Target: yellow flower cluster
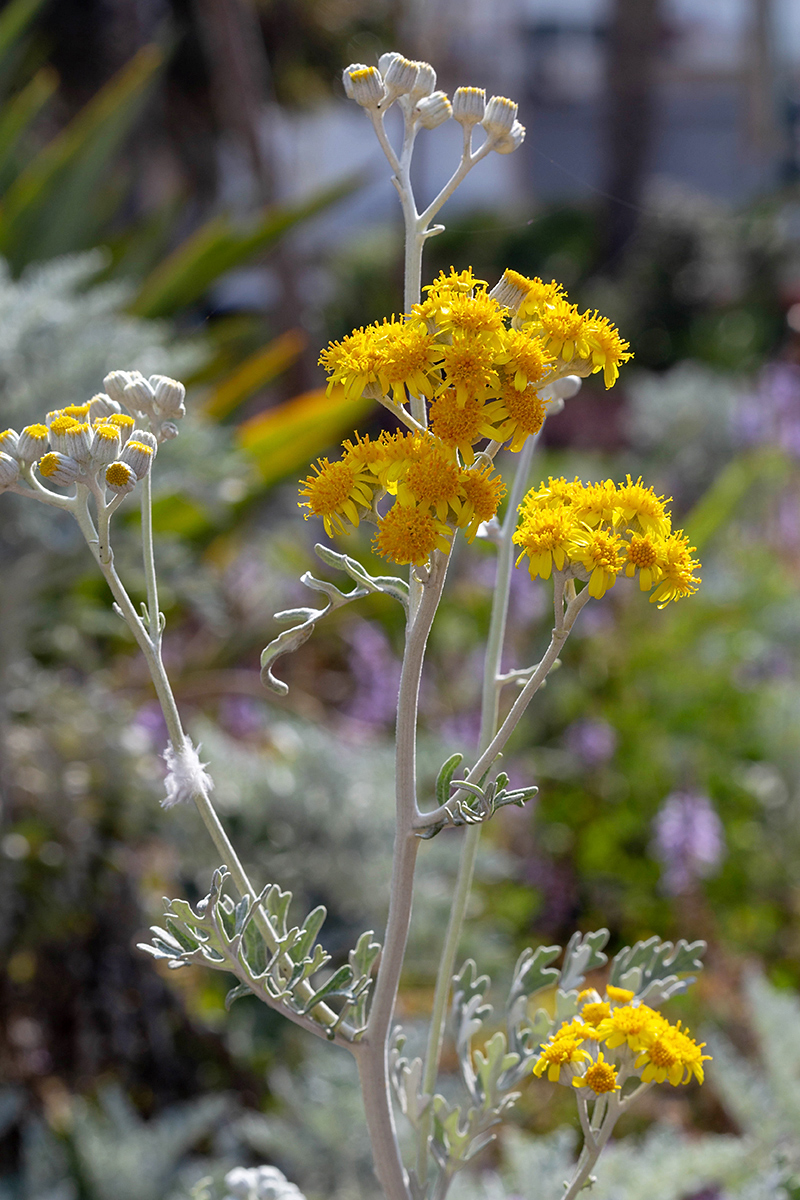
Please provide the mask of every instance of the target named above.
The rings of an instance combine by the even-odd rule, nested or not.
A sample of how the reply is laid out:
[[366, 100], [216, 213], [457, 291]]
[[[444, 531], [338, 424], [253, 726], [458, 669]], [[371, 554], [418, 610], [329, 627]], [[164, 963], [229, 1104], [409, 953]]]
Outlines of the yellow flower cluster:
[[435, 548], [447, 552], [453, 528], [463, 528], [469, 540], [474, 537], [479, 524], [493, 517], [506, 488], [488, 464], [467, 469], [431, 434], [383, 433], [376, 439], [364, 438], [344, 442], [344, 456], [332, 463], [325, 459], [319, 461], [314, 473], [305, 480], [301, 493], [309, 513], [322, 517], [328, 535], [348, 530], [345, 521], [354, 528], [365, 511], [373, 511], [376, 499], [387, 493], [396, 499], [384, 516], [379, 517], [375, 545], [380, 554], [398, 564], [424, 564]]
[[430, 421], [435, 433], [471, 463], [475, 443], [486, 437], [511, 444], [511, 450], [519, 450], [527, 437], [540, 431], [547, 409], [539, 393], [544, 386], [569, 373], [585, 375], [603, 370], [607, 388], [617, 380], [619, 365], [632, 358], [628, 346], [607, 318], [580, 311], [567, 300], [560, 285], [530, 279], [508, 270], [493, 293], [469, 271], [444, 273], [425, 289], [428, 297], [407, 315], [354, 331], [322, 352], [319, 360], [329, 374], [328, 391], [351, 399], [366, 394], [387, 396], [403, 406], [411, 395], [431, 401]]
[[[411, 397], [424, 398], [428, 431], [346, 442], [344, 457], [332, 463], [323, 458], [303, 483], [301, 507], [322, 518], [329, 535], [357, 525], [368, 510], [378, 523], [377, 550], [397, 564], [423, 563], [437, 546], [443, 549], [453, 528], [465, 528], [468, 537], [494, 515], [505, 488], [487, 463], [476, 467], [476, 445], [488, 438], [518, 452], [528, 437], [540, 431], [548, 410], [541, 389], [568, 374], [586, 375], [602, 369], [607, 387], [617, 379], [619, 365], [631, 357], [627, 345], [607, 319], [579, 311], [568, 302], [560, 286], [507, 271], [493, 292], [469, 270], [440, 275], [410, 314], [354, 331], [322, 352], [320, 359], [329, 375], [328, 392], [348, 399], [363, 396], [381, 397], [403, 410]], [[374, 506], [384, 492], [396, 496], [396, 502], [383, 517]]]
[[681, 1029], [681, 1021], [673, 1025], [657, 1011], [644, 1004], [635, 1004], [633, 991], [608, 985], [604, 1000], [592, 988], [580, 993], [578, 1014], [572, 1020], [563, 1022], [543, 1047], [533, 1070], [535, 1075], [579, 1088], [587, 1087], [597, 1095], [619, 1090], [626, 1078], [637, 1077], [644, 1083], [667, 1081], [675, 1087], [694, 1078], [701, 1084], [704, 1079], [703, 1063], [711, 1057], [702, 1053], [705, 1043], [699, 1044]]
[[529, 491], [520, 507], [520, 521], [512, 540], [522, 548], [517, 564], [527, 555], [531, 577], [549, 578], [553, 569], [569, 571], [571, 577], [588, 582], [589, 595], [599, 598], [614, 585], [621, 572], [632, 577], [638, 572], [641, 591], [653, 590], [649, 600], [662, 608], [671, 601], [696, 593], [700, 579], [693, 574], [701, 564], [691, 556], [694, 549], [682, 531], [673, 532], [663, 497], [628, 475], [625, 484], [616, 484], [610, 480], [593, 484], [549, 478], [547, 483]]

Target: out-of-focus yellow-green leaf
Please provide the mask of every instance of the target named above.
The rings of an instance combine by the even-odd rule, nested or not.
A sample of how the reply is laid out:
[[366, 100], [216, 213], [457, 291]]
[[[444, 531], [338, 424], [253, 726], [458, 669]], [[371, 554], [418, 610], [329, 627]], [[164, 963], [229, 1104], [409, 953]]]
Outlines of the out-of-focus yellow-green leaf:
[[32, 260], [52, 257], [90, 242], [97, 223], [98, 199], [111, 162], [139, 113], [150, 86], [163, 62], [163, 52], [154, 44], [142, 48], [130, 61], [78, 114], [61, 133], [43, 148], [10, 186], [0, 206], [0, 253], [7, 257], [16, 271]]
[[3, 77], [8, 71], [9, 65], [13, 60], [19, 47], [19, 41], [38, 12], [43, 6], [45, 0], [11, 0], [0, 13], [0, 90], [3, 89], [5, 81]]
[[270, 342], [264, 347], [248, 357], [231, 373], [217, 384], [205, 404], [205, 411], [210, 417], [221, 419], [228, 415], [241, 403], [295, 362], [305, 346], [307, 339], [301, 329], [291, 329]]
[[253, 461], [264, 485], [274, 484], [295, 470], [305, 473], [311, 461], [326, 447], [336, 442], [353, 429], [358, 419], [374, 408], [375, 401], [362, 398], [346, 400], [326, 395], [325, 389], [317, 389], [300, 395], [280, 406], [258, 415], [243, 423], [237, 431], [237, 443]]
[[171, 253], [145, 280], [129, 308], [134, 315], [150, 318], [168, 317], [179, 309], [199, 300], [222, 274], [268, 249], [287, 230], [298, 223], [315, 215], [356, 190], [364, 180], [362, 175], [351, 175], [329, 188], [324, 189], [301, 203], [271, 206], [263, 210], [246, 227], [221, 214], [205, 223]]
[[15, 175], [15, 155], [20, 137], [26, 131], [57, 88], [59, 80], [57, 72], [53, 68], [45, 67], [36, 73], [29, 83], [0, 110], [0, 193], [4, 192]]
[[206, 532], [212, 522], [209, 513], [194, 501], [182, 495], [161, 496], [153, 502], [153, 528], [158, 533], [171, 533], [190, 538]]
[[769, 480], [773, 485], [780, 482], [785, 477], [788, 466], [786, 456], [772, 446], [745, 454], [734, 459], [723, 468], [686, 518], [685, 531], [692, 544], [700, 552], [715, 534], [726, 525], [753, 485], [760, 480]]

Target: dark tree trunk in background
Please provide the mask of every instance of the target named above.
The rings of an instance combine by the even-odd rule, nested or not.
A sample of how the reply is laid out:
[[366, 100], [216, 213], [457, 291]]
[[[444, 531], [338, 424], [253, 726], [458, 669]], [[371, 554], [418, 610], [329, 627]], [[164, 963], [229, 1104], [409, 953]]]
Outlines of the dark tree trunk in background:
[[654, 137], [656, 117], [657, 56], [661, 29], [661, 0], [614, 0], [611, 12], [607, 60], [607, 114], [606, 118], [607, 170], [605, 189], [609, 196], [607, 203], [605, 247], [608, 266], [613, 270], [636, 225]]

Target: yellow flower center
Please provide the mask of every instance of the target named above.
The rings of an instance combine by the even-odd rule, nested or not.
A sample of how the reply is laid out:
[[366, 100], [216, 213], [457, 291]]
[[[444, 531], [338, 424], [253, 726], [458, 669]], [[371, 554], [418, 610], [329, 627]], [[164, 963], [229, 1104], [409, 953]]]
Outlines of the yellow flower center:
[[649, 538], [634, 534], [631, 539], [628, 549], [628, 561], [632, 563], [639, 568], [649, 569], [654, 565], [658, 557], [656, 549]]
[[468, 398], [463, 406], [459, 406], [454, 389], [448, 389], [439, 396], [430, 407], [430, 417], [431, 429], [438, 438], [447, 445], [453, 447], [474, 443], [480, 439], [483, 420], [483, 406], [477, 398]]
[[506, 386], [503, 391], [503, 403], [510, 418], [514, 421], [520, 429], [529, 434], [534, 434], [538, 433], [544, 422], [546, 414], [546, 403], [533, 387], [527, 387], [521, 391], [511, 386]]
[[106, 482], [111, 486], [122, 487], [129, 483], [135, 477], [132, 469], [122, 462], [114, 462], [107, 467], [105, 474]]
[[598, 1061], [588, 1068], [584, 1076], [585, 1083], [597, 1094], [612, 1092], [617, 1089], [617, 1073], [613, 1065], [604, 1061]]
[[442, 454], [426, 448], [417, 461], [413, 461], [409, 466], [406, 477], [406, 483], [416, 499], [423, 505], [429, 505], [441, 500], [450, 500], [458, 493], [459, 475], [457, 464]]
[[436, 546], [439, 533], [435, 519], [428, 511], [395, 503], [380, 523], [379, 531], [375, 539], [376, 548], [381, 555], [400, 565], [413, 563], [422, 564], [428, 559]]
[[305, 482], [307, 487], [300, 493], [308, 497], [308, 507], [313, 514], [320, 516], [332, 514], [344, 504], [349, 497], [355, 481], [355, 467], [342, 459], [329, 464], [327, 458], [320, 461], [317, 477], [309, 477]]

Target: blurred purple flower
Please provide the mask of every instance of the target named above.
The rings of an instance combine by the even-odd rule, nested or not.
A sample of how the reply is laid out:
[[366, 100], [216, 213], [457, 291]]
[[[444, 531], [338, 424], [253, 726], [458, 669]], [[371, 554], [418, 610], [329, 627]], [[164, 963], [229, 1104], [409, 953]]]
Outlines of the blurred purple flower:
[[235, 739], [244, 739], [255, 736], [263, 731], [265, 723], [264, 704], [249, 696], [228, 694], [223, 697], [219, 709], [219, 718], [221, 723]]
[[662, 865], [662, 887], [667, 894], [678, 895], [688, 890], [695, 881], [713, 874], [721, 861], [724, 851], [724, 833], [722, 824], [709, 798], [699, 792], [673, 792], [665, 799], [653, 823], [654, 839], [651, 852]]
[[616, 749], [617, 735], [612, 726], [601, 720], [586, 719], [572, 723], [565, 732], [565, 743], [569, 752], [581, 759], [587, 767], [597, 767], [611, 759]]
[[734, 435], [742, 442], [749, 445], [766, 442], [777, 445], [794, 457], [800, 458], [800, 365], [786, 362], [775, 362], [764, 367], [759, 376], [755, 391], [744, 399], [734, 417]]
[[393, 652], [385, 634], [378, 624], [364, 620], [358, 620], [350, 626], [346, 636], [351, 648], [348, 663], [355, 686], [355, 691], [347, 710], [347, 715], [366, 724], [377, 727], [389, 724], [394, 721], [396, 709], [401, 667], [401, 663]]
[[168, 732], [161, 708], [157, 701], [153, 700], [144, 703], [136, 712], [131, 722], [133, 730], [149, 742], [150, 748], [162, 748], [168, 737]]

